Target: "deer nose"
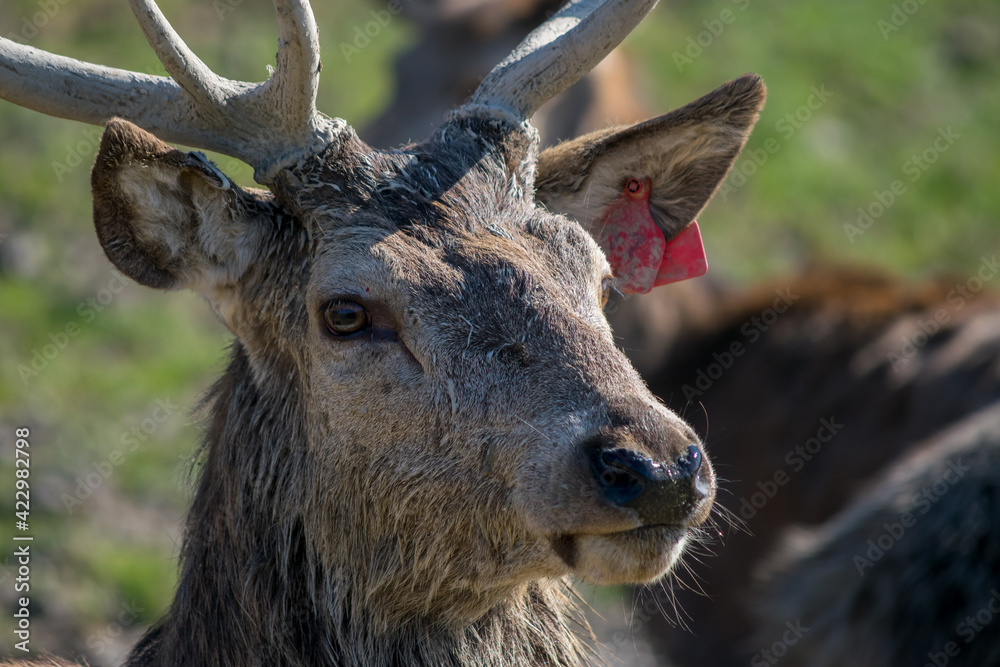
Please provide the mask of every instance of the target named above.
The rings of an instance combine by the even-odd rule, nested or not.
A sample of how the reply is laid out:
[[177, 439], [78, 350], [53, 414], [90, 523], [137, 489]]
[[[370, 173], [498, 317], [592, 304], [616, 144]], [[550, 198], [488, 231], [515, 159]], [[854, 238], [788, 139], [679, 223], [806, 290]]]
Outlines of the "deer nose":
[[593, 452], [591, 459], [593, 470], [606, 500], [611, 504], [636, 510], [642, 523], [646, 526], [664, 524], [685, 525], [701, 502], [710, 496], [711, 490], [703, 465], [704, 455], [697, 445], [689, 445], [685, 453], [674, 461], [666, 463], [657, 462], [640, 453], [624, 448], [600, 448]]

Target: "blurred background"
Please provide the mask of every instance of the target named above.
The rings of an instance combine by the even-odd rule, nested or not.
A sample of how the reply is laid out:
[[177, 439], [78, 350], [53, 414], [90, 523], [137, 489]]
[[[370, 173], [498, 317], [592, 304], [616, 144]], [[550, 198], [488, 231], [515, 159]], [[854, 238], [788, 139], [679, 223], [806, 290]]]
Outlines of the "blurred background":
[[[664, 0], [616, 53], [617, 63], [602, 75], [611, 106], [596, 106], [583, 126], [635, 120], [681, 106], [746, 71], [761, 73], [769, 88], [768, 101], [755, 132], [723, 188], [700, 218], [713, 276], [735, 283], [757, 281], [820, 260], [881, 267], [910, 281], [947, 273], [970, 275], [1000, 243], [1000, 5], [991, 0], [791, 2], [773, 0]], [[93, 665], [115, 665], [144, 628], [164, 612], [173, 594], [180, 521], [186, 507], [200, 426], [193, 414], [200, 396], [221, 371], [229, 335], [196, 296], [184, 293], [157, 294], [118, 276], [104, 257], [90, 225], [89, 172], [100, 136], [98, 129], [0, 104], [0, 504], [13, 507], [13, 430], [26, 426], [31, 430], [32, 647], [89, 659]], [[472, 92], [478, 73], [507, 53], [513, 32], [495, 28], [544, 18], [545, 3], [516, 0], [441, 3], [397, 0], [406, 10], [397, 16], [378, 0], [314, 3], [324, 57], [319, 109], [344, 118], [373, 140], [422, 139], [438, 116], [407, 100], [386, 116], [399, 90], [433, 91], [446, 73], [454, 96]], [[0, 8], [0, 36], [82, 60], [153, 74], [163, 73], [123, 0], [6, 0]], [[234, 79], [262, 80], [273, 61], [276, 32], [272, 7], [264, 0], [163, 0], [160, 7], [187, 42], [215, 72]], [[461, 43], [435, 42], [453, 56], [394, 59], [406, 51], [414, 55], [443, 22], [474, 10]], [[14, 606], [12, 546], [0, 547], [0, 604]], [[589, 593], [595, 605], [621, 617], [631, 611], [609, 591]], [[251, 170], [231, 157], [213, 156], [224, 172], [251, 186]], [[0, 615], [0, 656], [13, 655], [10, 613]], [[13, 508], [0, 520], [0, 544], [12, 545]], [[544, 124], [550, 141], [560, 136], [559, 108], [552, 108]], [[469, 71], [444, 73], [459, 64]]]

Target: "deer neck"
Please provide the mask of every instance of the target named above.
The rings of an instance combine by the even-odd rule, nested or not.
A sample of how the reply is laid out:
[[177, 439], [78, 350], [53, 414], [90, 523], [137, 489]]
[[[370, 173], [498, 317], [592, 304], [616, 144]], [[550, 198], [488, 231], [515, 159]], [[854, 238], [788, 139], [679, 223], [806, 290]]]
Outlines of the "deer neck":
[[139, 642], [126, 664], [130, 667], [175, 666], [292, 665], [456, 665], [578, 665], [586, 662], [587, 649], [572, 627], [588, 630], [567, 598], [566, 581], [538, 582], [527, 585], [466, 627], [444, 627], [431, 621], [414, 621], [386, 633], [376, 630], [376, 622], [357, 601], [365, 596], [320, 562], [311, 548], [301, 510], [307, 505], [303, 472], [310, 465], [304, 430], [304, 396], [294, 387], [272, 397], [254, 381], [246, 351], [237, 341], [228, 370], [209, 396], [210, 423], [201, 478], [187, 523], [178, 591], [168, 615]]

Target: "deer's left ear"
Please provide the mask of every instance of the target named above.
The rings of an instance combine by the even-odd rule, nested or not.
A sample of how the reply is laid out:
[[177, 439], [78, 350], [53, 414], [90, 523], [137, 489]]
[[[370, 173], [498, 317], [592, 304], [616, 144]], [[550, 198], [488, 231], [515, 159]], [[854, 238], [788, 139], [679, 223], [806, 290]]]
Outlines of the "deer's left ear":
[[626, 292], [648, 292], [652, 287], [702, 274], [708, 268], [695, 218], [720, 185], [746, 141], [764, 103], [767, 90], [758, 76], [749, 74], [728, 83], [700, 99], [663, 116], [633, 126], [605, 129], [558, 145], [540, 153], [536, 178], [536, 200], [551, 210], [578, 220], [598, 241], [610, 260], [621, 289]]

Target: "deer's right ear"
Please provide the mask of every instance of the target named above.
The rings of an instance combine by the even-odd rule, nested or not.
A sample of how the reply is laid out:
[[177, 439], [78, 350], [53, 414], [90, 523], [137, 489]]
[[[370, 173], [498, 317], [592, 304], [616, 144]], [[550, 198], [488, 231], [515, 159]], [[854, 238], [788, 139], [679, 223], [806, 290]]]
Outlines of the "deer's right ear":
[[601, 130], [544, 150], [539, 157], [536, 178], [536, 200], [551, 210], [578, 220], [599, 242], [612, 265], [620, 288], [627, 292], [648, 292], [652, 287], [703, 273], [707, 266], [696, 225], [691, 224], [720, 185], [746, 141], [764, 103], [766, 89], [758, 76], [749, 74], [728, 83], [696, 101], [663, 116], [632, 126]]
[[181, 152], [165, 144], [151, 134], [126, 121], [115, 119], [107, 124], [92, 175], [95, 226], [99, 240], [107, 256], [122, 272], [143, 285], [165, 289], [192, 288], [211, 300], [221, 296], [218, 291], [234, 284], [258, 255], [263, 237], [263, 223], [258, 198], [236, 186], [201, 154]]

